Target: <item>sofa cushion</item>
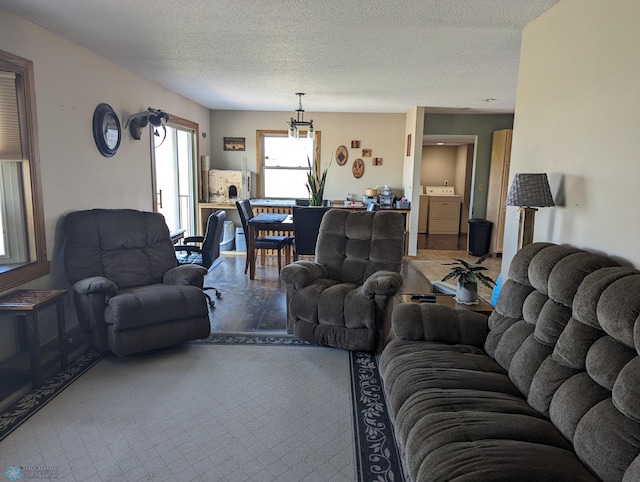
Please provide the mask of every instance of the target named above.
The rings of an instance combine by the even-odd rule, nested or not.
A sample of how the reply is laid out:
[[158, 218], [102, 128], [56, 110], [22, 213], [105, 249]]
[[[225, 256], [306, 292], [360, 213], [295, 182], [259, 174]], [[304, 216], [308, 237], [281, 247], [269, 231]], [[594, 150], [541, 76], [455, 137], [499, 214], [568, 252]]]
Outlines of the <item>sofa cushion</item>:
[[[537, 446], [547, 446], [547, 452], [551, 457], [555, 453], [572, 453], [572, 447], [548, 420], [524, 414], [504, 413], [496, 410], [491, 412], [469, 411], [427, 412], [416, 423], [407, 436], [406, 443], [407, 451], [414, 456], [406, 461], [410, 474], [418, 474], [422, 465], [429, 455], [442, 449], [446, 451], [447, 447], [469, 444], [470, 450], [474, 452], [476, 457], [482, 457], [487, 449], [486, 443], [501, 443], [506, 451], [512, 450], [524, 443], [532, 450]], [[467, 475], [473, 474], [473, 467], [467, 469]], [[495, 472], [501, 472], [501, 468], [495, 467]], [[435, 479], [418, 479], [414, 480], [437, 480]], [[469, 393], [470, 398], [476, 393]], [[496, 408], [500, 408], [499, 403]]]
[[407, 398], [394, 417], [394, 424], [398, 439], [405, 441], [416, 423], [427, 414], [438, 413], [499, 413], [519, 415], [544, 419], [542, 415], [528, 405], [522, 397], [510, 394], [478, 390], [460, 389], [442, 389], [438, 388], [417, 391]]
[[381, 373], [384, 383], [390, 410], [393, 417], [413, 393], [429, 389], [461, 389], [484, 390], [519, 396], [520, 394], [510, 381], [505, 371], [496, 363], [477, 348], [464, 345], [449, 345], [429, 343], [404, 342], [400, 340], [392, 340], [385, 349], [385, 353], [391, 359], [381, 365]]
[[404, 247], [404, 218], [395, 212], [355, 212], [347, 210], [333, 209], [326, 213], [322, 221], [316, 246], [316, 261], [328, 268], [328, 278], [360, 285], [371, 275], [380, 270], [400, 272]]
[[421, 461], [418, 472], [412, 480], [429, 481], [447, 481], [466, 482], [489, 481], [495, 482], [536, 481], [585, 482], [597, 480], [580, 462], [572, 451], [542, 444], [510, 440], [480, 440], [482, 441], [464, 442], [447, 445], [429, 454]]

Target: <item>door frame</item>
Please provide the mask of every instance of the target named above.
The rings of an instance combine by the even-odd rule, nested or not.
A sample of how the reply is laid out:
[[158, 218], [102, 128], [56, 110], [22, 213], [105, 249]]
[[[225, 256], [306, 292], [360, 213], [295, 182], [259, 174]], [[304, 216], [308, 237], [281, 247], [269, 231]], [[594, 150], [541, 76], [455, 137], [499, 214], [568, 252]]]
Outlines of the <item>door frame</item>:
[[[199, 124], [197, 123], [169, 113], [169, 118], [167, 124], [185, 129], [190, 130], [194, 133], [193, 154], [192, 168], [191, 193], [193, 201], [193, 205], [191, 206], [194, 223], [197, 230], [199, 193], [198, 180], [199, 174]], [[156, 176], [156, 168], [154, 130], [150, 128], [149, 133], [149, 137], [151, 157], [152, 200], [153, 212], [158, 212]]]

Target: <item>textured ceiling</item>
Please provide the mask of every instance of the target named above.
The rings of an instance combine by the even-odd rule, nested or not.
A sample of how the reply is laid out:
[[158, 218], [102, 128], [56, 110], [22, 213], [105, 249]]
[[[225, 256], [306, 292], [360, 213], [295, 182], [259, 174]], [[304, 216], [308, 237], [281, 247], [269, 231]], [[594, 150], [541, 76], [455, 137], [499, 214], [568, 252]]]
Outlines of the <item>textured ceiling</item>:
[[297, 106], [296, 92], [306, 92], [302, 106], [309, 112], [405, 112], [415, 106], [473, 112], [513, 112], [517, 79], [521, 32], [525, 25], [555, 4], [558, 0], [154, 0], [54, 0], [0, 0], [0, 6], [211, 109], [293, 111]]

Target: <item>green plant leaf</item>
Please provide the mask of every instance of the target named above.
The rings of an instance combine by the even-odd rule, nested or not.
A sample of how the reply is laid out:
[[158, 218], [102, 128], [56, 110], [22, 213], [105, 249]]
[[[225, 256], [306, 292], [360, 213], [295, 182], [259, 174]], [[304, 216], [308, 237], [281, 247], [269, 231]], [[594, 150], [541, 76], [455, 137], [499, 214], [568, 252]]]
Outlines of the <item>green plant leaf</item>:
[[478, 280], [487, 287], [491, 288], [496, 283], [489, 277], [480, 272], [485, 271], [489, 269], [478, 264], [487, 258], [485, 257], [479, 259], [477, 263], [470, 263], [462, 259], [452, 258], [456, 262], [450, 263], [443, 263], [444, 266], [453, 266], [448, 274], [441, 279], [444, 281], [455, 278], [458, 283], [463, 286], [471, 285], [475, 285], [477, 291], [477, 284]]

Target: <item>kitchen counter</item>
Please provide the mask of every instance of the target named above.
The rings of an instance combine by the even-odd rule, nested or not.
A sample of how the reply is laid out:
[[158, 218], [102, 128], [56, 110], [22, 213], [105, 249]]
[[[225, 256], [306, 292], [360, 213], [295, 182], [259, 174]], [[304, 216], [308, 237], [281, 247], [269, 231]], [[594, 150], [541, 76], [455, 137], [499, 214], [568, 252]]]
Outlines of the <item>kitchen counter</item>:
[[[251, 199], [251, 204], [254, 209], [255, 214], [266, 212], [284, 213], [291, 214], [293, 206], [295, 206], [295, 200], [285, 199]], [[198, 225], [201, 233], [204, 233], [206, 221], [211, 211], [219, 209], [227, 211], [227, 219], [231, 218], [238, 212], [234, 200], [225, 200], [225, 203], [206, 203], [200, 202], [198, 205]], [[344, 205], [345, 200], [331, 200], [331, 207], [338, 209], [347, 209], [357, 211], [365, 210], [367, 206], [360, 202], [355, 202], [348, 206]], [[410, 207], [406, 209], [398, 209], [394, 206], [388, 207], [380, 207], [379, 210], [386, 210], [398, 212], [404, 216], [406, 229], [408, 228], [407, 218], [410, 211]], [[405, 232], [405, 255], [407, 252], [408, 232]], [[238, 225], [239, 221], [233, 220]]]

